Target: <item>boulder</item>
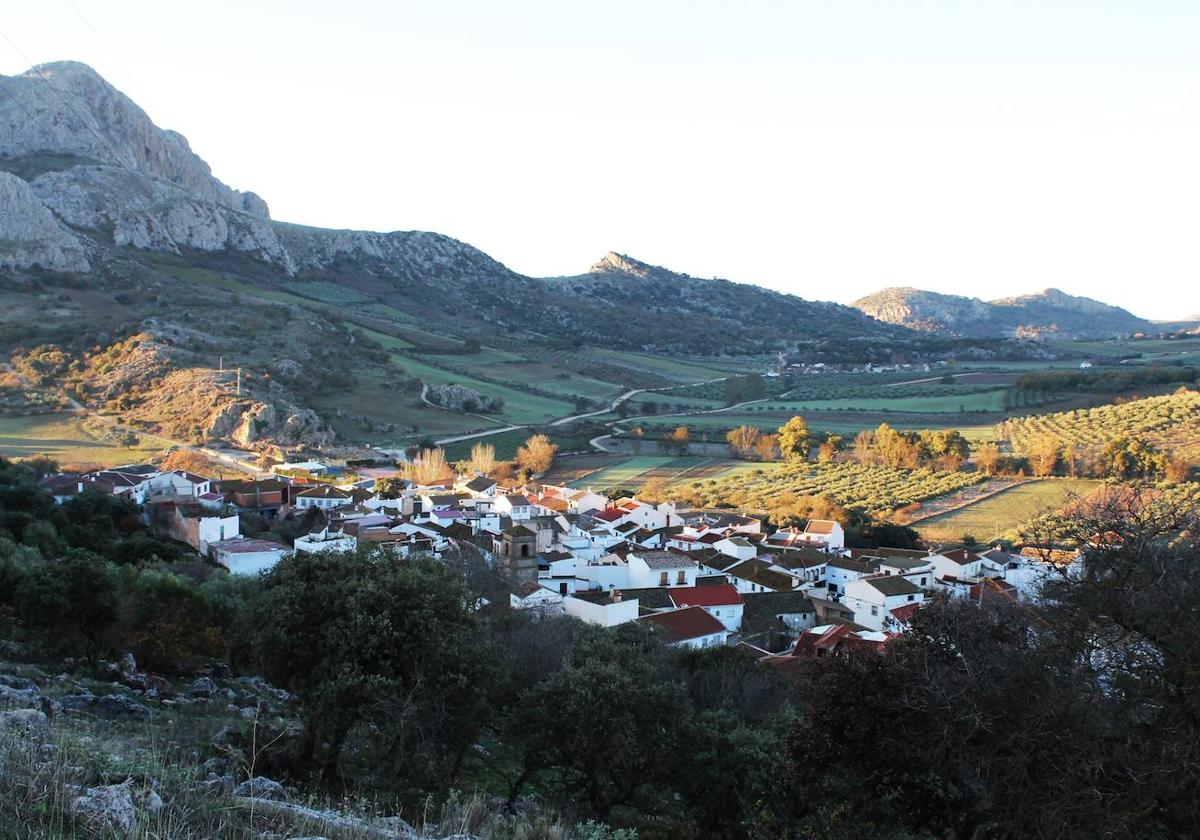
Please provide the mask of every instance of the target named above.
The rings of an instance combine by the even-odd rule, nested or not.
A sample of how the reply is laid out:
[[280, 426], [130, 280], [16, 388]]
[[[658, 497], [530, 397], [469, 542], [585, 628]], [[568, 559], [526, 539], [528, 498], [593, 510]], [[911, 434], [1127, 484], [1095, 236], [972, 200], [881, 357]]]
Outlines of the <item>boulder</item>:
[[125, 652], [117, 662], [117, 675], [120, 682], [132, 688], [144, 690], [148, 687], [146, 676], [139, 672], [135, 658], [131, 653]]
[[191, 696], [207, 699], [212, 697], [217, 691], [217, 687], [214, 681], [208, 677], [199, 677], [193, 684], [190, 689]]
[[133, 779], [128, 779], [120, 784], [101, 786], [86, 789], [82, 795], [76, 797], [69, 806], [70, 811], [99, 833], [108, 829], [124, 837], [133, 837], [136, 824], [136, 813], [133, 794]]
[[58, 701], [64, 710], [81, 711], [90, 708], [96, 700], [95, 695], [85, 690], [82, 690], [78, 692], [62, 696]]
[[17, 689], [4, 685], [0, 685], [0, 707], [19, 708], [40, 708], [42, 699], [40, 693], [36, 686], [28, 689]]
[[0, 733], [15, 732], [23, 734], [28, 737], [40, 740], [48, 738], [50, 734], [50, 723], [46, 714], [40, 710], [32, 709], [19, 709], [11, 711], [0, 712]]
[[125, 694], [103, 695], [94, 701], [91, 708], [95, 713], [103, 716], [115, 718], [144, 719], [150, 717], [152, 713], [150, 708], [137, 702]]
[[280, 783], [265, 777], [256, 776], [238, 784], [234, 791], [235, 795], [239, 796], [276, 801], [286, 801], [287, 795], [284, 787]]
[[26, 677], [9, 674], [0, 674], [0, 685], [10, 688], [22, 691], [39, 691], [38, 685], [32, 680]]
[[164, 804], [152, 780], [127, 778], [121, 783], [88, 788], [71, 802], [68, 810], [98, 833], [109, 831], [126, 838], [135, 837], [138, 812], [154, 813], [162, 809]]
[[258, 715], [258, 710], [254, 707], [245, 707], [240, 709], [239, 713], [238, 713], [242, 720], [249, 721], [253, 721], [257, 719]]

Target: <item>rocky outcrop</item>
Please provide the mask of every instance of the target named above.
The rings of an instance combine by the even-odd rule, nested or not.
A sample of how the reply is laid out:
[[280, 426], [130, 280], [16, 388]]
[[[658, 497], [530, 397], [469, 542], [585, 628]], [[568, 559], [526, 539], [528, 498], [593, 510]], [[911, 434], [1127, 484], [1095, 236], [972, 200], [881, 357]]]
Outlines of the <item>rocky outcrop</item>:
[[0, 97], [0, 147], [9, 157], [66, 153], [172, 183], [201, 200], [263, 219], [270, 217], [265, 202], [254, 194], [235, 191], [214, 177], [209, 165], [192, 152], [186, 139], [177, 132], [159, 129], [142, 109], [84, 63], [63, 61], [39, 65], [20, 75], [3, 79], [7, 96]]
[[114, 166], [83, 165], [39, 175], [31, 183], [33, 192], [41, 202], [69, 224], [86, 229], [109, 232], [113, 244], [179, 254], [186, 249], [205, 251], [239, 251], [291, 270], [292, 264], [277, 238], [272, 224], [266, 219], [199, 196], [171, 182]]
[[276, 222], [275, 231], [294, 268], [314, 269], [330, 265], [341, 259], [362, 259], [386, 262], [392, 272], [401, 275], [486, 277], [492, 275], [514, 276], [510, 270], [478, 249], [450, 237], [435, 233], [419, 231], [382, 233], [365, 231], [324, 229]]
[[11, 174], [0, 172], [0, 268], [28, 268], [34, 266], [56, 271], [88, 271], [90, 267], [83, 245], [73, 232], [54, 217], [26, 182]]
[[1152, 324], [1123, 309], [1084, 297], [1073, 296], [1056, 289], [1050, 289], [1034, 294], [988, 301], [963, 296], [942, 294], [906, 287], [885, 289], [856, 301], [852, 306], [879, 320], [929, 332], [966, 336], [997, 337], [1003, 336], [1034, 337], [1050, 333], [1061, 338], [1084, 337], [1102, 337], [1150, 329]]
[[446, 409], [461, 413], [486, 412], [495, 410], [494, 401], [471, 388], [463, 385], [451, 383], [428, 389], [425, 395], [428, 402]]
[[151, 782], [135, 780], [131, 777], [118, 784], [105, 785], [86, 788], [70, 802], [69, 811], [94, 830], [105, 833], [113, 832], [122, 837], [130, 838], [136, 836], [139, 814], [156, 812], [162, 809], [164, 804]]

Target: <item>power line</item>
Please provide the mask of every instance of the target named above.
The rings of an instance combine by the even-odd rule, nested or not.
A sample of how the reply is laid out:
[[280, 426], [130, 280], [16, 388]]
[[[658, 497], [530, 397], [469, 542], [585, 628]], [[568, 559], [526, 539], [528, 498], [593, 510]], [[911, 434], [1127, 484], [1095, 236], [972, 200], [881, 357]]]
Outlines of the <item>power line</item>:
[[96, 130], [75, 108], [59, 90], [50, 83], [48, 79], [39, 69], [40, 65], [34, 65], [30, 58], [24, 53], [4, 30], [0, 29], [0, 34], [21, 57], [25, 61], [31, 65], [31, 72], [44, 83], [108, 152], [112, 157], [111, 163], [121, 168], [130, 169], [120, 162], [120, 157], [111, 146]]
[[35, 125], [39, 127], [45, 139], [49, 142], [50, 136], [47, 127], [39, 121], [29, 107], [15, 95], [4, 80], [5, 77], [0, 76], [0, 91], [3, 91], [18, 107], [27, 117], [30, 125]]
[[124, 65], [102, 37], [98, 31], [73, 0], [67, 0], [85, 26], [89, 29], [105, 51], [138, 91], [141, 100], [147, 104], [152, 104], [150, 98], [134, 76]]

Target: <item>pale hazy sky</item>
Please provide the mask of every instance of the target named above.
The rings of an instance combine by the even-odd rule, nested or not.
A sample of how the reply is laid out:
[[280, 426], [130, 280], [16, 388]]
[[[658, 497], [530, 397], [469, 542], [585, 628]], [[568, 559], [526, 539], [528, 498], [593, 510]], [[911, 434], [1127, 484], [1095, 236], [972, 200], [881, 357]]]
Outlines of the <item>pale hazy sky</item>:
[[[975, 0], [759, 0], [613, 0], [585, 3], [562, 0], [297, 1], [41, 0], [6, 4], [0, 27], [32, 62], [74, 58], [90, 64], [142, 105], [159, 125], [179, 130], [227, 184], [261, 193], [278, 219], [332, 227], [435, 230], [465, 240], [519, 271], [533, 275], [579, 274], [609, 249], [699, 276], [719, 276], [844, 303], [886, 285], [909, 285], [988, 298], [1055, 286], [1120, 304], [1148, 317], [1175, 318], [1200, 312], [1200, 10], [1196, 0]], [[20, 73], [29, 63], [0, 38], [0, 73]], [[75, 10], [95, 26], [109, 53]]]

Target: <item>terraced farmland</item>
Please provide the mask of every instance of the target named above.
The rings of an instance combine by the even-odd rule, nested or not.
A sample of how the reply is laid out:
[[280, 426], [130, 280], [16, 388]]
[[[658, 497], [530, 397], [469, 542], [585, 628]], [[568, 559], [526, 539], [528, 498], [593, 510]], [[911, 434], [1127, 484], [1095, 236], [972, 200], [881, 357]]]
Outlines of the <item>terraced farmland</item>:
[[844, 462], [831, 464], [802, 463], [767, 466], [729, 476], [689, 483], [689, 489], [698, 496], [700, 506], [723, 507], [759, 511], [769, 509], [783, 493], [806, 496], [823, 496], [847, 507], [859, 509], [869, 513], [887, 513], [901, 507], [949, 493], [983, 480], [979, 473], [947, 472], [928, 469], [906, 470]]
[[1085, 409], [1041, 415], [1033, 415], [1006, 420], [997, 426], [997, 437], [1009, 441], [1014, 452], [1024, 455], [1035, 437], [1044, 432], [1054, 433], [1064, 444], [1073, 443], [1084, 453], [1096, 453], [1115, 437], [1122, 435], [1140, 438], [1177, 457], [1192, 459], [1200, 458], [1200, 392], [1189, 391], [1114, 404], [1107, 404]]
[[949, 541], [958, 542], [968, 535], [986, 542], [998, 539], [1019, 540], [1022, 527], [1040, 515], [1059, 510], [1073, 500], [1085, 497], [1103, 484], [1099, 481], [1076, 479], [1042, 479], [1018, 484], [956, 510], [920, 521], [910, 526], [917, 529], [925, 540], [933, 542]]

